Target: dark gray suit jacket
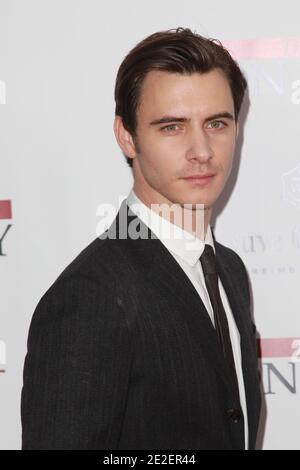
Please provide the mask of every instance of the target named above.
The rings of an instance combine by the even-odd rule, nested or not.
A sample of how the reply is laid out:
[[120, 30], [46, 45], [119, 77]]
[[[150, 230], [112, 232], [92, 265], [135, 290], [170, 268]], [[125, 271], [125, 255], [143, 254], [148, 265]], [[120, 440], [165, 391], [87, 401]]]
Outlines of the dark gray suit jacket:
[[[213, 326], [200, 297], [184, 272], [158, 238], [129, 210], [129, 222], [140, 222], [141, 231], [153, 237], [149, 239], [131, 239], [111, 238], [111, 233], [118, 228], [121, 215], [127, 213], [128, 207], [124, 201], [118, 215], [109, 230], [89, 245], [64, 271], [41, 299], [33, 315], [28, 338], [28, 351], [25, 362], [22, 403], [23, 449], [242, 449], [244, 445], [243, 420], [233, 419], [232, 411], [238, 407], [228, 384], [222, 352]], [[248, 278], [242, 260], [231, 250], [216, 243], [220, 277], [226, 292], [241, 336], [242, 361], [248, 412], [250, 448], [254, 448], [260, 411], [260, 395], [257, 368], [255, 329], [251, 320]]]

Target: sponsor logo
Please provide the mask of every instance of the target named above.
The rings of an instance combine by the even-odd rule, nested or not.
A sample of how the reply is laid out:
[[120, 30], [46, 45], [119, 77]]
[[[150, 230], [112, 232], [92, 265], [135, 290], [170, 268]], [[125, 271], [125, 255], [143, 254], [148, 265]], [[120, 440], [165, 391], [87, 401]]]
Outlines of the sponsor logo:
[[[247, 254], [247, 266], [251, 275], [274, 276], [292, 276], [299, 275], [300, 271], [300, 267], [297, 261], [299, 256], [300, 244], [300, 223], [290, 227], [286, 227], [286, 231], [281, 233], [274, 233], [241, 234], [230, 236], [223, 240], [224, 244], [230, 247], [234, 250], [242, 255]], [[268, 264], [265, 263], [265, 259], [268, 259]], [[283, 253], [286, 257], [282, 257]]]
[[292, 394], [297, 394], [298, 390], [297, 383], [299, 376], [300, 350], [300, 337], [292, 337], [290, 338], [271, 338], [258, 340], [258, 346], [259, 356], [263, 359], [280, 359], [287, 358], [288, 362], [284, 361], [284, 363], [276, 364], [272, 361], [268, 362], [263, 361], [262, 365], [263, 369], [263, 381], [265, 389], [265, 395], [276, 395], [280, 389], [280, 387]]
[[283, 186], [283, 198], [284, 200], [300, 209], [300, 164], [282, 176]]
[[287, 98], [292, 105], [300, 105], [300, 83], [299, 76], [295, 77], [289, 75], [289, 68], [285, 67], [284, 62], [285, 59], [298, 59], [300, 56], [300, 37], [290, 37], [288, 38], [259, 38], [244, 40], [226, 40], [222, 41], [223, 46], [227, 49], [234, 58], [240, 61], [246, 61], [245, 66], [247, 73], [247, 80], [251, 82], [250, 93], [256, 96], [260, 95], [264, 96], [270, 93], [280, 98]]

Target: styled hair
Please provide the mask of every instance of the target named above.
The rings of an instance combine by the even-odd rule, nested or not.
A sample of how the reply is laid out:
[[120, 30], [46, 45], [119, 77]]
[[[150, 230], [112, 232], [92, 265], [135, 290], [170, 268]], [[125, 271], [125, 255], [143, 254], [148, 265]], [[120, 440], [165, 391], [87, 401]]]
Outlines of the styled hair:
[[[186, 28], [179, 28], [153, 33], [140, 42], [126, 55], [119, 68], [115, 84], [115, 115], [121, 117], [125, 129], [130, 133], [134, 140], [136, 139], [137, 121], [137, 111], [141, 93], [141, 89], [147, 73], [156, 70], [189, 75], [196, 72], [205, 73], [217, 68], [222, 70], [228, 81], [232, 94], [234, 104], [235, 120], [237, 120], [247, 86], [247, 82], [237, 63], [218, 40], [206, 38]], [[132, 167], [132, 159], [126, 157], [128, 165]]]

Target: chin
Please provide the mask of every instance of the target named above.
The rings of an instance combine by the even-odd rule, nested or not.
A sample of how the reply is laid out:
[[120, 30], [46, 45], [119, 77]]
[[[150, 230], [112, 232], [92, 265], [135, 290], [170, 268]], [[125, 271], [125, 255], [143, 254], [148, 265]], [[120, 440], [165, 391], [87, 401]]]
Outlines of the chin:
[[213, 201], [209, 198], [205, 197], [205, 198], [202, 197], [188, 196], [186, 197], [181, 199], [179, 203], [183, 205], [184, 204], [189, 204], [194, 206], [199, 205], [204, 205], [204, 208], [209, 207], [213, 204]]

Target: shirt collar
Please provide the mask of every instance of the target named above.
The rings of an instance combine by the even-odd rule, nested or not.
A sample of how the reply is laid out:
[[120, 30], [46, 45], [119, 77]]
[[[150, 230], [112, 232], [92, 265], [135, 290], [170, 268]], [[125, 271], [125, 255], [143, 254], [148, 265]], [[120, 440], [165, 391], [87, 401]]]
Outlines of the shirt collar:
[[213, 237], [210, 225], [208, 226], [205, 241], [203, 241], [178, 226], [171, 223], [147, 206], [138, 198], [133, 189], [132, 188], [126, 200], [127, 204], [130, 208], [151, 231], [156, 235], [169, 251], [170, 251], [192, 266], [196, 264], [204, 250], [205, 244], [209, 244], [215, 250]]

